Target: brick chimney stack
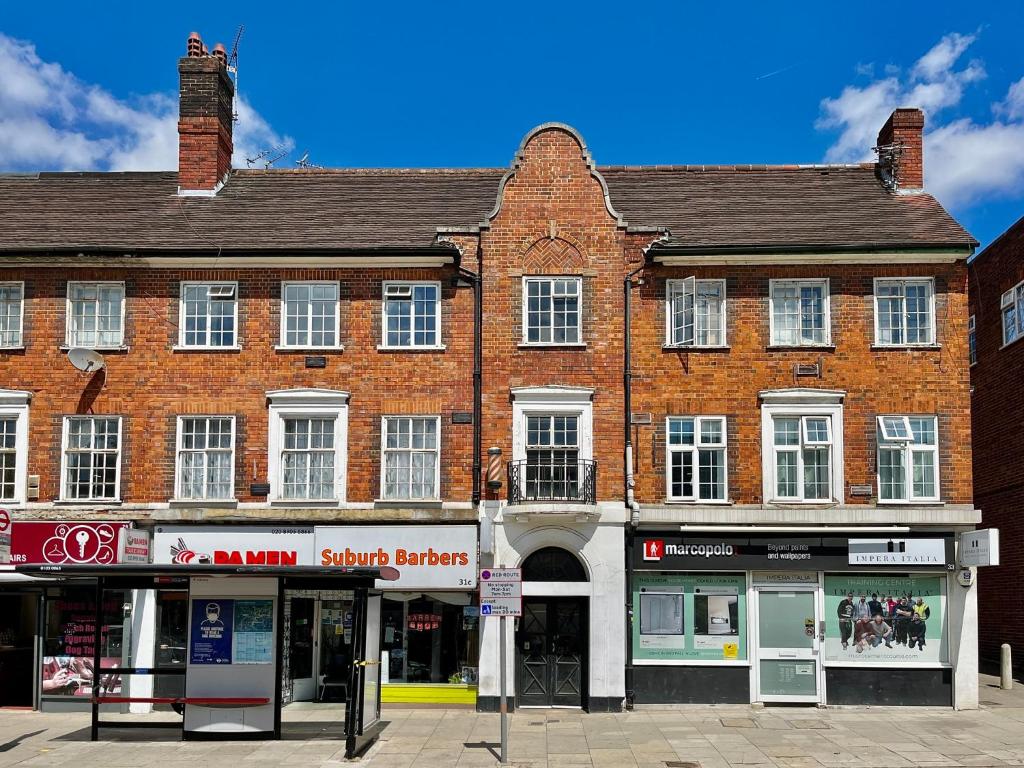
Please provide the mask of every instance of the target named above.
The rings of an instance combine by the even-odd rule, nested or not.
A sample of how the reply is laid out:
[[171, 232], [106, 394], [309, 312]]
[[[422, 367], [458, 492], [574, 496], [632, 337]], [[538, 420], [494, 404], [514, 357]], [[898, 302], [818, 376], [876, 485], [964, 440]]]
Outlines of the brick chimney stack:
[[924, 116], [922, 110], [915, 108], [897, 108], [890, 116], [878, 134], [877, 143], [880, 169], [883, 181], [897, 192], [911, 193], [923, 190], [923, 138]]
[[178, 65], [180, 79], [179, 134], [179, 195], [214, 195], [226, 181], [230, 171], [233, 148], [233, 107], [234, 85], [226, 70], [226, 57], [223, 46], [217, 45], [210, 56], [198, 33], [193, 32], [188, 39], [186, 56], [180, 59]]

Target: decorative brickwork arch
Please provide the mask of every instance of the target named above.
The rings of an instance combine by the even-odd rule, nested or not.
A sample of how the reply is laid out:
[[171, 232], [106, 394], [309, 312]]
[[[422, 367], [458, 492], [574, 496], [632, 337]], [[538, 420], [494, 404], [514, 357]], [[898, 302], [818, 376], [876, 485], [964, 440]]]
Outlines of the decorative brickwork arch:
[[585, 268], [587, 260], [578, 246], [563, 236], [553, 237], [543, 237], [535, 241], [525, 252], [523, 258], [523, 274], [577, 274]]

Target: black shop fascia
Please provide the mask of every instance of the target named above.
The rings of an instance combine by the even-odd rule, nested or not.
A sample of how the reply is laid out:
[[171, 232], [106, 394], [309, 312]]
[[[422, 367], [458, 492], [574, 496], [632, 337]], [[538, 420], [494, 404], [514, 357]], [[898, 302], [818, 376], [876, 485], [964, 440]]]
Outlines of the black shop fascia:
[[773, 536], [769, 535], [744, 537], [692, 536], [678, 532], [640, 532], [634, 539], [633, 563], [635, 570], [672, 571], [760, 571], [773, 570], [840, 571], [876, 568], [953, 570], [955, 561], [953, 534], [903, 534], [896, 536]]

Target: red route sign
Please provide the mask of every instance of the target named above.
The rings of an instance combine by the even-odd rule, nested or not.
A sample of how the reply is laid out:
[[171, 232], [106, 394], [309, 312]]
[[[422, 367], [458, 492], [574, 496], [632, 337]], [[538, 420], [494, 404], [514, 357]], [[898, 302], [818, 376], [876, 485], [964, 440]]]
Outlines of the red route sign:
[[8, 531], [10, 527], [11, 523], [11, 519], [9, 513], [4, 509], [0, 509], [0, 533]]

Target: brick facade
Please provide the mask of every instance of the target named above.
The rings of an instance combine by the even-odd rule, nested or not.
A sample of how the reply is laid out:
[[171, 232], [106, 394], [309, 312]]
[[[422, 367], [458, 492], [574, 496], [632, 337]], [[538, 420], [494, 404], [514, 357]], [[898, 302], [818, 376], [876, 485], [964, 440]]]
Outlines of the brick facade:
[[977, 364], [971, 367], [972, 396], [974, 488], [977, 503], [983, 512], [984, 527], [1000, 528], [1001, 566], [979, 570], [979, 637], [981, 658], [993, 662], [999, 659], [1000, 644], [1009, 643], [1014, 654], [1015, 668], [1020, 669], [1024, 663], [1024, 617], [1007, 607], [1019, 604], [1020, 584], [1024, 571], [1024, 481], [1020, 470], [1024, 457], [1024, 434], [1019, 427], [1024, 421], [1024, 397], [1020, 388], [1021, 373], [1024, 369], [1024, 341], [1017, 340], [1004, 347], [1001, 296], [1024, 279], [1024, 222], [1022, 218], [970, 264], [970, 312], [976, 320]]

